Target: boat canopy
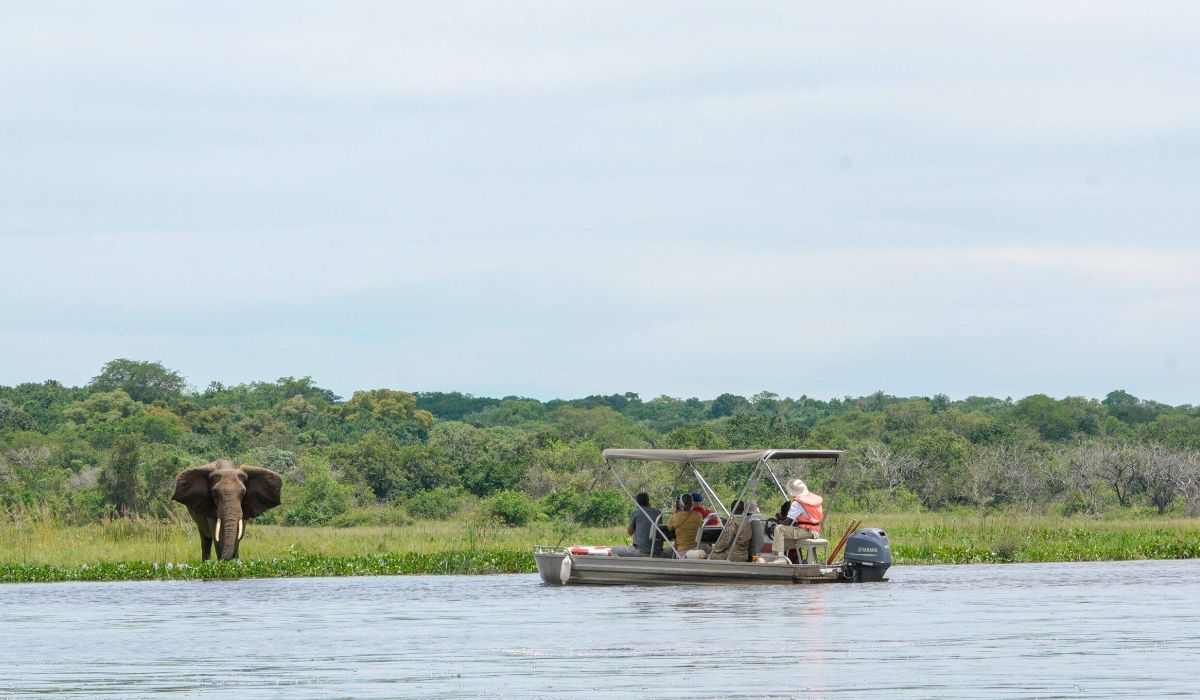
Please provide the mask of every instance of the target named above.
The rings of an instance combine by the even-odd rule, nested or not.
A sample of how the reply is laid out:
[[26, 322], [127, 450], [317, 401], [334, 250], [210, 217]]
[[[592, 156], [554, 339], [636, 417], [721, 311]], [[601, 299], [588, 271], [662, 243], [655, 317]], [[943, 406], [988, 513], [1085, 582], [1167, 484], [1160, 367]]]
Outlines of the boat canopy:
[[686, 463], [755, 462], [762, 460], [795, 459], [840, 459], [845, 452], [840, 450], [810, 450], [788, 449], [748, 450], [693, 450], [671, 449], [605, 449], [601, 455], [606, 460], [660, 461]]

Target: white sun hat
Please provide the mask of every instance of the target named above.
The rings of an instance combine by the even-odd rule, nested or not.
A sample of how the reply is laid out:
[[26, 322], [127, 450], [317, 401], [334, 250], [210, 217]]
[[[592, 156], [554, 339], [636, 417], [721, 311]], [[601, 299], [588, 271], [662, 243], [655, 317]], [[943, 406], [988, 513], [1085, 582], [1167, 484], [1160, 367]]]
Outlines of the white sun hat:
[[796, 478], [788, 482], [786, 488], [788, 495], [793, 498], [798, 497], [808, 492], [808, 488], [803, 480]]

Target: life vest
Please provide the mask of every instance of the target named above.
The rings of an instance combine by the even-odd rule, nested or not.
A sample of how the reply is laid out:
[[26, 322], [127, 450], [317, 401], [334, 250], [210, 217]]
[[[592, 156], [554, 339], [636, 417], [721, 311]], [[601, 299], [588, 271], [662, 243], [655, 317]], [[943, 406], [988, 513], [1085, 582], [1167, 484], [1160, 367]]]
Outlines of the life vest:
[[570, 554], [585, 555], [594, 555], [611, 556], [611, 547], [596, 546], [576, 545], [569, 548]]
[[819, 534], [821, 524], [823, 520], [823, 498], [815, 493], [808, 491], [792, 500], [802, 506], [800, 514], [795, 519], [795, 526], [805, 528]]

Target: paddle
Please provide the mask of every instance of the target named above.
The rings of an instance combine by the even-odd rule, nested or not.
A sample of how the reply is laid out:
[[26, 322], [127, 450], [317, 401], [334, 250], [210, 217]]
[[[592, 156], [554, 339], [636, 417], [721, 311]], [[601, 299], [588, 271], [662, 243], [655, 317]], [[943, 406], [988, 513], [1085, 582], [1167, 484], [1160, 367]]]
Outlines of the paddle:
[[846, 543], [849, 537], [854, 531], [858, 529], [862, 522], [861, 520], [853, 520], [828, 558], [828, 564], [831, 566], [840, 554]]

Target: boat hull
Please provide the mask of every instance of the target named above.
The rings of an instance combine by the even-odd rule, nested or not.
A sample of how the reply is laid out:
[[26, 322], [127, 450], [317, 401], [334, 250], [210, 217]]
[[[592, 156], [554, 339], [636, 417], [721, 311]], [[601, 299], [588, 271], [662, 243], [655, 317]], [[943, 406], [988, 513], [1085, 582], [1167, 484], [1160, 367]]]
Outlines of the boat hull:
[[704, 585], [721, 584], [797, 584], [851, 582], [854, 578], [847, 564], [828, 566], [817, 564], [772, 564], [666, 558], [575, 555], [562, 548], [539, 547], [535, 550], [534, 557], [542, 582], [554, 585], [653, 585], [676, 584]]

